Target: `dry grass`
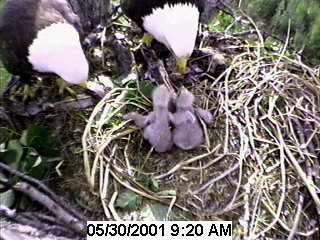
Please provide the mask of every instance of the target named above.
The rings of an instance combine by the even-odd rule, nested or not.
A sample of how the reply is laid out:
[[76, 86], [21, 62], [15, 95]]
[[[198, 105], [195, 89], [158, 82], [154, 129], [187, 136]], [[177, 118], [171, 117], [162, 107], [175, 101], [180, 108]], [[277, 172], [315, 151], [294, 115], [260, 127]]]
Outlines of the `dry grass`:
[[[251, 239], [260, 237], [279, 238], [299, 236], [315, 236], [320, 233], [317, 224], [320, 212], [319, 188], [320, 184], [320, 167], [319, 163], [320, 149], [320, 69], [308, 67], [300, 61], [287, 56], [286, 43], [279, 52], [267, 52], [262, 38], [258, 31], [258, 38], [253, 44], [225, 35], [216, 35], [215, 42], [205, 36], [200, 46], [218, 48], [230, 61], [225, 72], [216, 78], [207, 73], [201, 76], [202, 81], [197, 83], [191, 90], [197, 98], [197, 105], [212, 110], [215, 114], [214, 124], [204, 128], [206, 133], [206, 144], [193, 151], [184, 151], [176, 149], [164, 154], [155, 153], [143, 139], [141, 132], [131, 123], [122, 119], [123, 114], [134, 109], [151, 110], [150, 102], [141, 92], [139, 88], [117, 88], [108, 93], [95, 108], [87, 124], [82, 140], [86, 177], [92, 189], [101, 199], [101, 205], [107, 218], [121, 219], [123, 215], [114, 205], [119, 194], [128, 189], [148, 199], [168, 205], [167, 218], [171, 219], [175, 216], [188, 216], [188, 219], [232, 220], [234, 224], [234, 236], [239, 237], [244, 236]], [[160, 187], [157, 191], [151, 189], [141, 179], [142, 175], [146, 179], [158, 182]], [[163, 190], [175, 190], [175, 194], [163, 196]], [[136, 98], [128, 98], [134, 93]]]

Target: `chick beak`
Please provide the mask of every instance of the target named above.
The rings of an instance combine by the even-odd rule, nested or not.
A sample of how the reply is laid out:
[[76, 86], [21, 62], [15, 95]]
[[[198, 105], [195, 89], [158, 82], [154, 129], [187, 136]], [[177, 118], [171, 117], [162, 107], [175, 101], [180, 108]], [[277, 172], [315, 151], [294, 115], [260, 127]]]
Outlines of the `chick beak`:
[[188, 73], [187, 62], [187, 58], [183, 57], [176, 60], [178, 61], [176, 63], [177, 67], [177, 71], [182, 74], [186, 74]]
[[142, 44], [143, 43], [148, 46], [151, 46], [152, 40], [153, 42], [153, 37], [149, 34], [148, 33], [144, 33], [142, 40]]

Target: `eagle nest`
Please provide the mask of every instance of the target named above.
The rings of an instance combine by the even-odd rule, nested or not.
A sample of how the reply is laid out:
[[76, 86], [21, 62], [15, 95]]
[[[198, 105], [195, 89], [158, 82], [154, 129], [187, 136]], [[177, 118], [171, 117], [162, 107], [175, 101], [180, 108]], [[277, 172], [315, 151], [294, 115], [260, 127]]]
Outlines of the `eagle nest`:
[[[166, 153], [156, 153], [143, 137], [142, 131], [131, 122], [123, 119], [123, 115], [132, 111], [147, 112], [153, 108], [149, 97], [150, 88], [157, 85], [140, 81], [130, 81], [122, 88], [114, 88], [96, 105], [88, 122], [82, 139], [84, 162], [86, 177], [93, 191], [99, 195], [106, 218], [144, 220], [233, 220], [234, 236], [256, 238], [262, 237], [277, 238], [292, 236], [312, 236], [319, 235], [320, 195], [320, 69], [308, 67], [296, 57], [288, 54], [287, 43], [283, 43], [279, 51], [269, 51], [259, 30], [255, 28], [253, 32], [256, 36], [247, 41], [233, 36], [218, 33], [202, 34], [199, 51], [206, 54], [191, 57], [191, 65], [195, 68], [207, 69], [200, 74], [192, 74], [192, 86], [187, 88], [196, 96], [196, 105], [209, 110], [214, 114], [214, 122], [204, 127], [206, 142], [195, 150], [185, 151], [175, 148]], [[226, 67], [217, 75], [222, 58]], [[136, 66], [133, 71], [134, 75], [144, 70]], [[169, 80], [175, 77], [169, 74]]]

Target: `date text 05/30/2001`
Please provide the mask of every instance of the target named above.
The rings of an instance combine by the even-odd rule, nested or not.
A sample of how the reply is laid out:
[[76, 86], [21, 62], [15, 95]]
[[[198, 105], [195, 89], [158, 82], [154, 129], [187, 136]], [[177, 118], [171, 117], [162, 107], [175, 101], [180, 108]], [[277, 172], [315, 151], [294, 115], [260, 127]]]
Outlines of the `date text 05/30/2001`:
[[198, 240], [202, 239], [219, 240], [232, 240], [232, 221], [153, 221], [149, 222], [137, 221], [87, 221], [87, 240], [101, 240], [105, 239], [112, 240], [133, 240], [137, 239], [141, 240], [153, 238], [151, 240], [170, 240], [174, 239], [189, 240]]

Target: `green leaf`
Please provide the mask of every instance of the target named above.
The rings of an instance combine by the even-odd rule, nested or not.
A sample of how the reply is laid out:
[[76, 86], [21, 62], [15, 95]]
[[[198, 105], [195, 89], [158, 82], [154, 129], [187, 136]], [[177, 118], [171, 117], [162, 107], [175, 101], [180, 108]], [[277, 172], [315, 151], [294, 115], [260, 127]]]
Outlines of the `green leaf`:
[[160, 187], [159, 185], [159, 181], [158, 181], [154, 179], [152, 179], [151, 182], [151, 189], [154, 191], [159, 191]]
[[155, 204], [149, 204], [141, 210], [141, 217], [143, 221], [164, 221], [166, 220], [169, 207], [168, 206], [157, 203], [153, 203]]
[[[9, 74], [5, 68], [3, 68], [1, 61], [0, 64], [0, 95], [2, 95], [3, 91], [4, 91], [6, 86], [8, 85], [6, 84], [10, 81], [11, 75], [12, 74]], [[0, 12], [2, 7], [2, 2], [0, 0]]]
[[120, 194], [116, 202], [115, 206], [124, 209], [131, 210], [135, 210], [139, 208], [142, 202], [142, 197], [133, 192], [128, 190]]
[[14, 191], [12, 190], [8, 190], [8, 191], [1, 193], [0, 194], [0, 205], [3, 205], [9, 208], [13, 206], [15, 199]]
[[33, 126], [28, 129], [24, 131], [23, 132], [20, 141], [21, 144], [35, 149], [39, 154], [39, 155], [44, 156], [53, 157], [58, 156], [57, 145], [57, 144], [55, 140], [51, 135], [49, 131], [45, 128], [40, 126]]
[[11, 165], [17, 165], [20, 161], [23, 155], [24, 150], [18, 140], [12, 140], [8, 142], [8, 143], [6, 151], [4, 152], [2, 157], [4, 162]]
[[140, 98], [143, 98], [143, 95], [148, 98], [151, 99], [151, 96], [153, 91], [156, 86], [157, 85], [155, 85], [149, 81], [142, 81], [144, 80], [139, 81], [135, 80], [136, 81], [131, 81], [126, 85], [130, 88], [134, 88], [133, 89], [137, 88], [139, 90], [129, 90], [126, 96], [126, 99], [130, 100], [134, 100], [139, 101]]
[[166, 191], [162, 191], [157, 194], [160, 196], [177, 196], [176, 190], [164, 190]]
[[151, 99], [151, 96], [153, 91], [155, 87], [156, 86], [149, 81], [138, 81], [137, 84], [138, 82], [138, 87], [142, 94], [146, 97], [150, 99]]
[[39, 155], [37, 153], [34, 149], [30, 148], [27, 153], [26, 156], [21, 163], [21, 170], [30, 176], [37, 179], [42, 179], [45, 174], [47, 171], [48, 167], [48, 163], [46, 159], [47, 158], [42, 157]]
[[12, 135], [12, 131], [9, 130], [9, 129], [2, 127], [0, 127], [0, 144], [7, 142], [11, 137]]
[[159, 183], [157, 180], [153, 179], [150, 178], [144, 175], [140, 175], [137, 179], [139, 182], [140, 183], [147, 188], [155, 192], [159, 191], [160, 188]]
[[209, 26], [209, 31], [216, 32], [221, 32], [225, 31], [226, 28], [234, 21], [233, 17], [221, 11], [218, 14], [218, 15], [213, 22], [209, 23], [208, 28]]
[[[0, 193], [0, 205], [3, 205], [9, 208], [13, 206], [15, 198], [14, 192], [12, 190], [8, 190], [8, 191]], [[3, 181], [7, 181], [6, 177], [4, 175], [0, 173], [0, 179]], [[1, 188], [5, 187], [1, 184], [0, 183], [0, 188]]]

